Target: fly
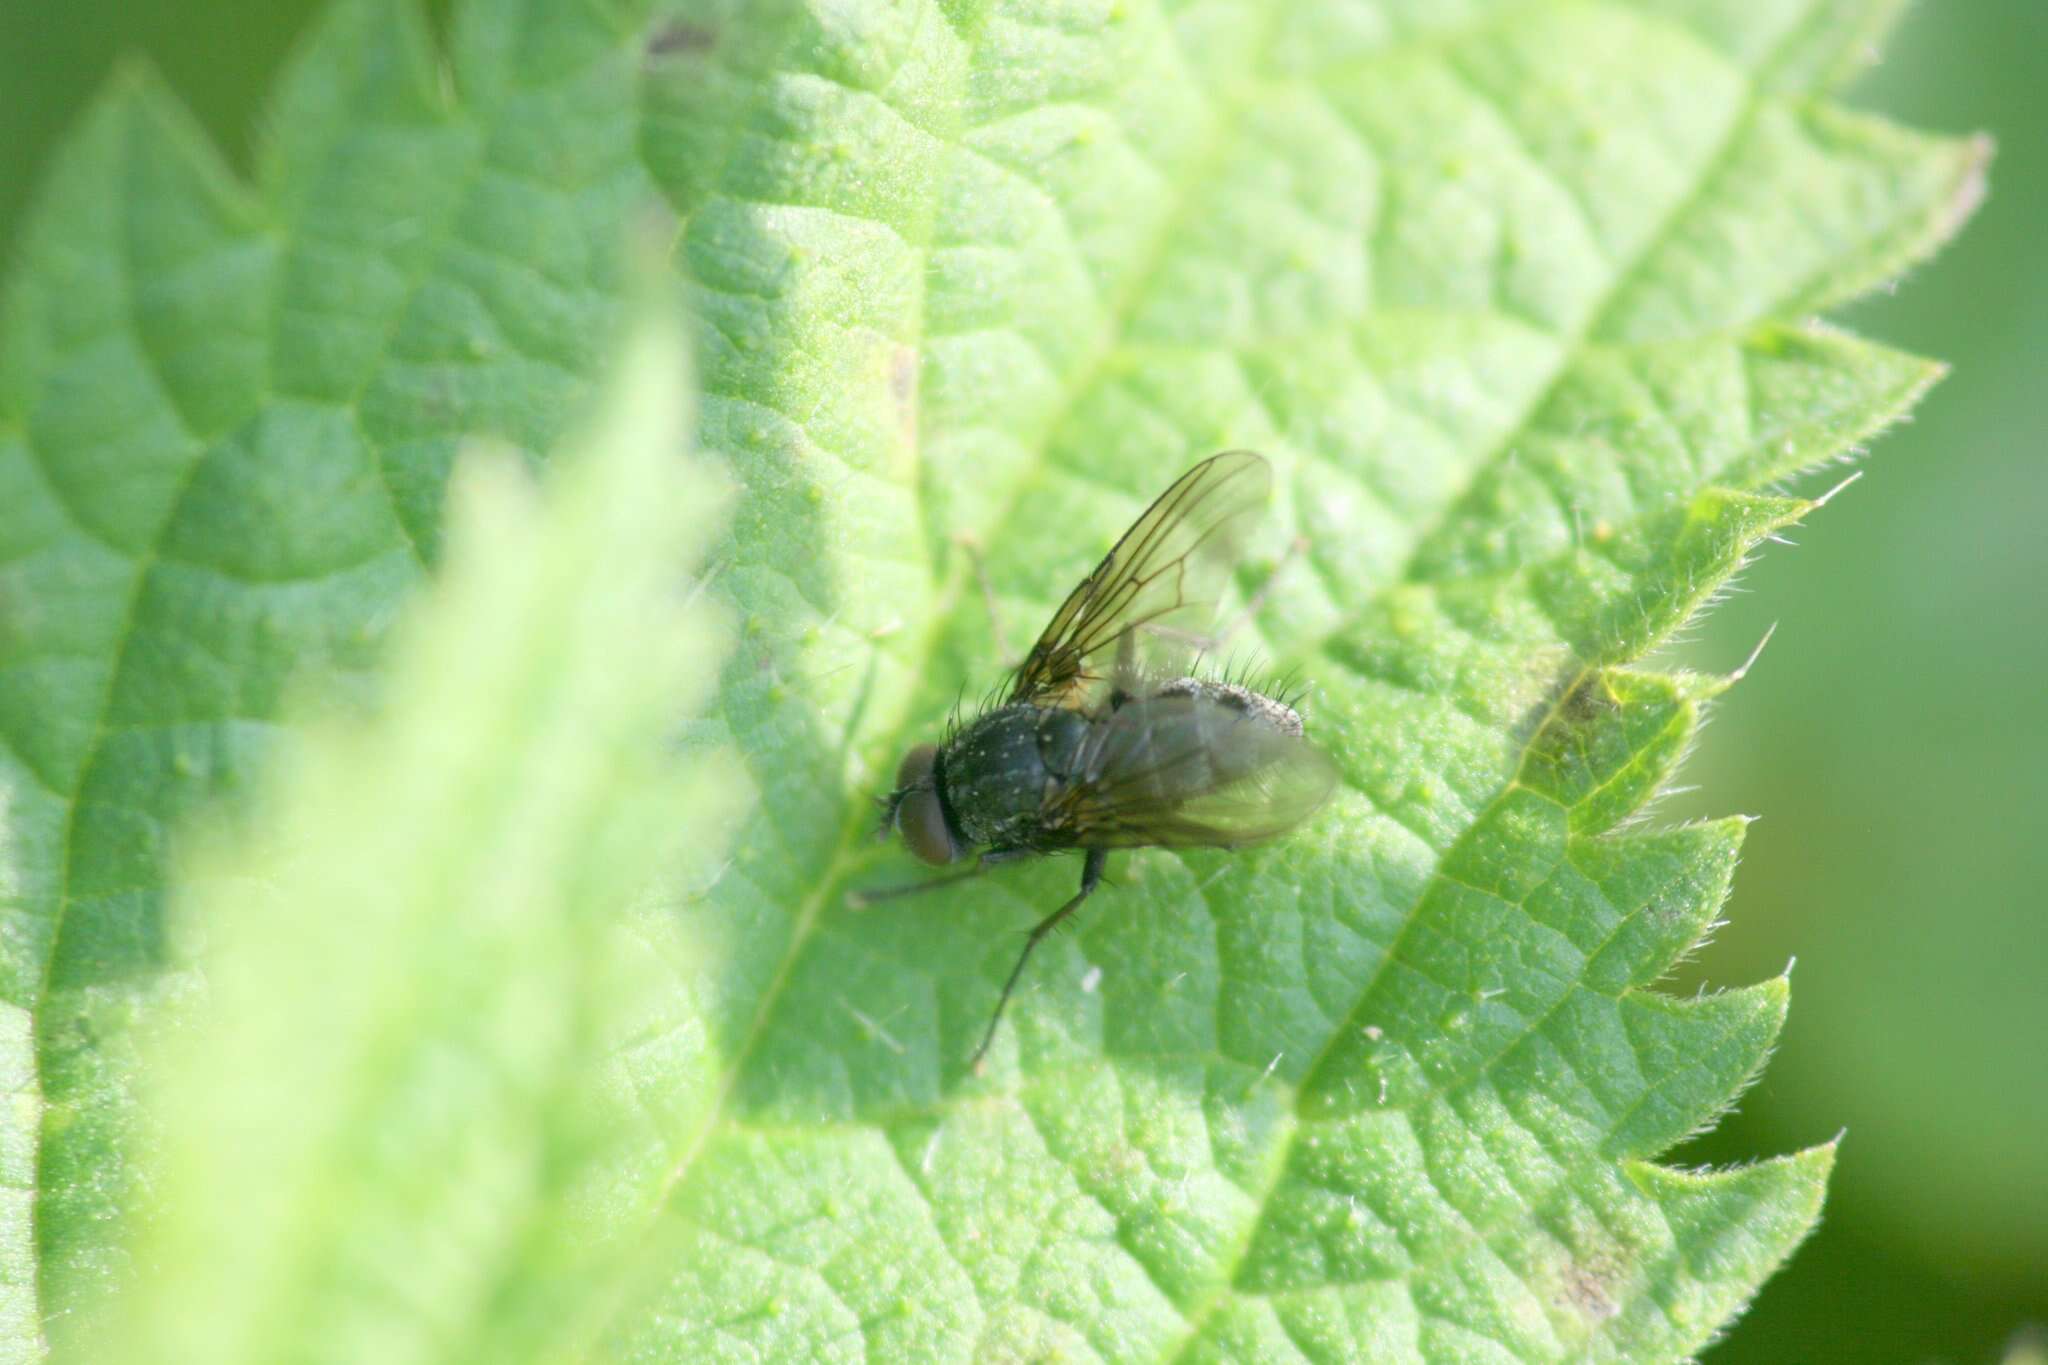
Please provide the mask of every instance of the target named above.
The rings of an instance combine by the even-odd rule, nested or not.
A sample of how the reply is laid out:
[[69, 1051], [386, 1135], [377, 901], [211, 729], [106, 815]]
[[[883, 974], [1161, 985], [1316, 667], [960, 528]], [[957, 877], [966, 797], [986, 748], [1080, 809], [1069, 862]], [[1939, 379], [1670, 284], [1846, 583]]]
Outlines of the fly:
[[1186, 625], [1208, 625], [1210, 572], [1229, 566], [1245, 528], [1270, 495], [1271, 466], [1253, 451], [1228, 451], [1197, 464], [1159, 496], [1061, 605], [993, 705], [938, 745], [920, 744], [903, 756], [878, 837], [899, 832], [912, 855], [936, 867], [974, 858], [965, 872], [859, 897], [861, 904], [944, 885], [1004, 862], [1068, 852], [1084, 854], [1079, 890], [1032, 928], [969, 1065], [979, 1066], [1034, 948], [1097, 890], [1111, 850], [1142, 847], [1233, 849], [1277, 837], [1300, 824], [1328, 799], [1337, 775], [1328, 757], [1305, 738], [1302, 718], [1291, 704], [1237, 681], [1200, 675], [1186, 645], [1204, 638]]

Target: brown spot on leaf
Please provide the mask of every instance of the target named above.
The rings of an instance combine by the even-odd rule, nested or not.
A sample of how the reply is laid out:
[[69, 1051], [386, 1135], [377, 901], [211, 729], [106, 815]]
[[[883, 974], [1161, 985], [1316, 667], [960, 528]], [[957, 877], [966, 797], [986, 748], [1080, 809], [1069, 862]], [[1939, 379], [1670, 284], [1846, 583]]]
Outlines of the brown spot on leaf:
[[1620, 1311], [1611, 1294], [1607, 1276], [1600, 1273], [1597, 1267], [1577, 1263], [1566, 1266], [1560, 1298], [1589, 1322], [1600, 1323], [1612, 1318]]

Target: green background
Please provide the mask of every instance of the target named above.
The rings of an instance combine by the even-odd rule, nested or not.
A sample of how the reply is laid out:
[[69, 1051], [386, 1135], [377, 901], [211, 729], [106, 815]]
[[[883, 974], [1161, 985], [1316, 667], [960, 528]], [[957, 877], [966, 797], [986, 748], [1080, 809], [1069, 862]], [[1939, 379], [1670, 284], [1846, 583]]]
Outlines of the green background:
[[[1908, 427], [1884, 438], [1865, 479], [1757, 567], [1684, 652], [1701, 667], [1732, 667], [1774, 620], [1781, 629], [1756, 672], [1725, 702], [1667, 815], [1757, 812], [1726, 928], [1687, 970], [1685, 983], [1754, 981], [1798, 957], [1792, 1018], [1777, 1059], [1735, 1116], [1680, 1156], [1715, 1164], [1809, 1145], [1848, 1128], [1824, 1227], [1712, 1358], [1716, 1361], [1992, 1361], [2048, 1311], [2048, 941], [2040, 908], [2048, 871], [2042, 774], [2048, 771], [2048, 728], [2037, 715], [2048, 663], [2041, 585], [2047, 583], [2048, 277], [2041, 245], [2048, 216], [2048, 106], [2040, 89], [2048, 16], [2043, 0], [1942, 0], [1910, 12], [1856, 103], [1944, 132], [1988, 129], [2000, 142], [1990, 201], [1957, 243], [1896, 296], [1863, 303], [1844, 319], [1864, 334], [1950, 361], [1957, 369]], [[121, 52], [147, 53], [235, 159], [246, 162], [271, 74], [316, 5], [298, 0], [96, 0], [59, 6], [10, 0], [0, 8], [0, 239], [11, 249], [36, 170]]]

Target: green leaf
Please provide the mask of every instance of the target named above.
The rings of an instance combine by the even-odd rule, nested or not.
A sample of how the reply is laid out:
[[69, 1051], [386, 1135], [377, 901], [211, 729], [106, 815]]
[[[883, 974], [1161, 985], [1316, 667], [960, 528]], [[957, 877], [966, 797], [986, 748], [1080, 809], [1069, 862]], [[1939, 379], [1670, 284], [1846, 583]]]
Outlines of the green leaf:
[[[1713, 1337], [1813, 1223], [1831, 1148], [1732, 1172], [1682, 1175], [1648, 1163], [1720, 1112], [1764, 1060], [1786, 1008], [1784, 981], [1681, 1002], [1649, 988], [1714, 920], [1734, 870], [1740, 823], [1659, 832], [1630, 822], [1667, 781], [1717, 683], [1628, 668], [1689, 618], [1765, 539], [1813, 506], [1775, 490], [1903, 413], [1935, 368], [1801, 321], [1924, 255], [1972, 202], [1984, 152], [1846, 113], [1820, 94], [1880, 23], [1873, 7], [1103, 5], [815, 6], [718, 28], [655, 73], [649, 161], [687, 220], [682, 257], [705, 319], [706, 435], [748, 483], [726, 580], [750, 620], [721, 708], [777, 819], [748, 833], [713, 905], [738, 947], [712, 1018], [730, 1053], [729, 1095], [670, 1210], [693, 1255], [663, 1268], [608, 1340], [624, 1358], [1681, 1358]], [[994, 599], [1013, 630], [1037, 622], [1151, 494], [1198, 455], [1241, 444], [1274, 456], [1282, 491], [1247, 589], [1302, 535], [1310, 547], [1257, 620], [1257, 646], [1313, 684], [1311, 726], [1349, 779], [1336, 808], [1288, 843], [1248, 854], [1132, 855], [1076, 933], [1047, 946], [980, 1079], [963, 1065], [1025, 928], [1072, 890], [1071, 866], [1005, 871], [962, 892], [850, 914], [839, 887], [903, 875], [866, 852], [869, 819], [820, 775], [880, 790], [905, 742], [935, 733], [959, 686], [985, 687], [1002, 658], [959, 536], [983, 545]]]
[[44, 1097], [35, 1222], [44, 1315], [64, 1322], [85, 1292], [119, 1272], [114, 1217], [130, 1199], [136, 1052], [146, 1018], [190, 983], [168, 968], [162, 933], [172, 831], [198, 809], [246, 794], [293, 684], [340, 702], [369, 696], [388, 623], [438, 541], [440, 489], [461, 439], [484, 434], [537, 453], [551, 444], [594, 374], [620, 318], [619, 244], [646, 186], [633, 151], [632, 61], [624, 22], [475, 5], [455, 24], [452, 87], [410, 6], [366, 3], [339, 6], [285, 83], [257, 186], [238, 186], [146, 74], [124, 72], [75, 136], [43, 191], [8, 288], [0, 398], [0, 781], [9, 786], [18, 868], [0, 936], [0, 998], [35, 1011], [37, 1068]]
[[[0, 1115], [0, 1358], [11, 1361], [37, 1359], [42, 1349], [42, 1335], [37, 1308], [33, 1212], [36, 1189], [35, 1149], [42, 1104], [36, 1087], [33, 1021], [25, 1009], [0, 1005], [0, 1097], [6, 1108]], [[4, 810], [0, 810], [0, 889], [7, 889], [9, 864]]]
[[[167, 854], [175, 829], [222, 796], [250, 803], [288, 683], [335, 704], [370, 695], [387, 621], [440, 547], [440, 496], [458, 440], [478, 432], [544, 451], [587, 391], [628, 289], [615, 252], [636, 202], [658, 191], [676, 211], [703, 386], [699, 437], [743, 486], [716, 582], [744, 627], [698, 741], [739, 751], [763, 800], [723, 877], [683, 918], [707, 965], [686, 994], [706, 1047], [675, 1062], [667, 1211], [605, 1348], [627, 1356], [1681, 1358], [1712, 1338], [1813, 1223], [1831, 1148], [1731, 1172], [1682, 1174], [1649, 1163], [1724, 1108], [1765, 1056], [1786, 1004], [1782, 981], [1680, 1003], [1650, 987], [1717, 915], [1741, 826], [1658, 830], [1633, 823], [1688, 747], [1715, 682], [1636, 668], [1808, 502], [1782, 487], [1902, 415], [1936, 369], [1804, 319], [1898, 273], [1953, 231], [1978, 194], [1986, 151], [1849, 113], [1831, 95], [1897, 7], [1888, 0], [1265, 4], [1250, 0], [683, 0], [654, 13], [478, 0], [457, 7], [446, 74], [410, 9], [343, 3], [287, 81], [255, 186], [236, 185], [143, 77], [124, 77], [66, 153], [10, 284], [0, 404], [0, 751], [18, 852], [0, 942], [0, 1000], [34, 1011], [41, 1118], [34, 1238], [51, 1322], [122, 1271], [109, 1217], [132, 1200], [138, 1058], [164, 1004], [190, 989], [163, 944]], [[1071, 865], [1010, 869], [958, 893], [852, 914], [843, 890], [904, 871], [866, 838], [896, 756], [1003, 660], [962, 537], [979, 543], [1013, 649], [1150, 495], [1200, 455], [1229, 444], [1266, 450], [1281, 486], [1246, 588], [1306, 539], [1242, 642], [1314, 685], [1310, 726], [1347, 778], [1333, 809], [1287, 843], [1240, 855], [1125, 855], [1078, 932], [1046, 948], [979, 1079], [963, 1067], [1025, 926], [1071, 890]]]
[[545, 508], [509, 456], [478, 457], [457, 471], [444, 573], [398, 629], [386, 698], [375, 720], [311, 721], [263, 785], [252, 829], [213, 837], [181, 874], [182, 920], [202, 935], [206, 997], [153, 1060], [149, 1082], [160, 1140], [133, 1253], [145, 1272], [118, 1297], [111, 1327], [80, 1358], [213, 1361], [351, 1358], [558, 1359], [601, 1322], [622, 1253], [634, 1253], [691, 1118], [707, 1098], [675, 1084], [702, 1037], [676, 1003], [696, 963], [672, 903], [632, 905], [658, 875], [702, 882], [717, 859], [716, 831], [745, 809], [744, 782], [708, 757], [680, 770], [665, 747], [677, 719], [710, 693], [721, 648], [705, 609], [680, 605], [676, 587], [705, 539], [719, 499], [675, 460], [686, 418], [684, 345], [674, 323], [636, 343], [605, 426], [582, 458], [556, 467]]

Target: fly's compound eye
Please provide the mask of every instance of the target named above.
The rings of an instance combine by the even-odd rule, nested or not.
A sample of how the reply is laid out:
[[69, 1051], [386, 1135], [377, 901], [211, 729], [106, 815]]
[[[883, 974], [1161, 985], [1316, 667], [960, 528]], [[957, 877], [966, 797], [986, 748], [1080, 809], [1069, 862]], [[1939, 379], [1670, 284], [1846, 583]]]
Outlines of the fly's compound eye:
[[922, 744], [911, 748], [900, 762], [895, 784], [899, 790], [909, 788], [925, 782], [932, 776], [937, 752], [936, 745]]
[[895, 813], [897, 826], [909, 850], [922, 861], [935, 865], [950, 863], [960, 857], [960, 850], [952, 835], [934, 785], [934, 773], [937, 751], [934, 745], [915, 746], [903, 757], [897, 776], [899, 799]]
[[948, 827], [944, 812], [935, 790], [928, 786], [914, 791], [903, 800], [898, 812], [898, 824], [906, 846], [913, 855], [928, 864], [943, 865], [959, 859], [960, 851]]

